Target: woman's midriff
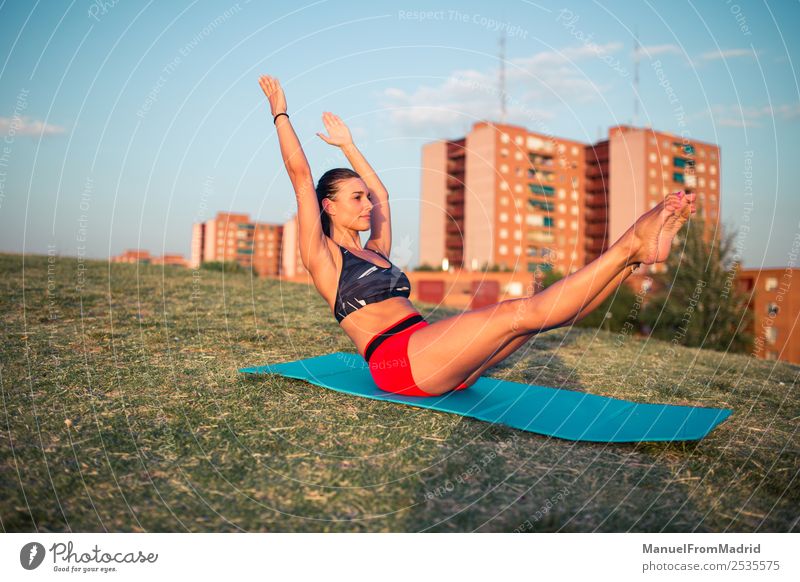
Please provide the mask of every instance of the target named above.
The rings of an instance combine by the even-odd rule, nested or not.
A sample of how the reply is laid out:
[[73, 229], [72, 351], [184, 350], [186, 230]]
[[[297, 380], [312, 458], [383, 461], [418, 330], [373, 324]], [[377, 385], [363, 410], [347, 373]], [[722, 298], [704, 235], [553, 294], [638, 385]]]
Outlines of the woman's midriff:
[[340, 324], [345, 332], [353, 341], [359, 353], [363, 357], [368, 343], [374, 336], [384, 330], [390, 324], [418, 311], [413, 305], [410, 300], [404, 297], [393, 297], [377, 303], [369, 304], [352, 313], [342, 320]]

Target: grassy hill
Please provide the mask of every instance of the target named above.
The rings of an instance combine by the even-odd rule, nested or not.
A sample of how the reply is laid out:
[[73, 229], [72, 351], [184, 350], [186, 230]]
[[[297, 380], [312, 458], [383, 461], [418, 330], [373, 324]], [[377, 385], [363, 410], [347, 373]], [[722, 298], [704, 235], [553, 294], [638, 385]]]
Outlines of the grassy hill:
[[[699, 443], [592, 444], [558, 440], [443, 413], [357, 398], [282, 377], [247, 378], [237, 372], [240, 367], [356, 350], [313, 288], [270, 280], [172, 268], [87, 262], [83, 271], [75, 258], [24, 257], [0, 254], [3, 335], [0, 380], [3, 408], [0, 453], [0, 518], [3, 531], [615, 531], [797, 531], [800, 500], [797, 426], [800, 410], [797, 388], [799, 367], [735, 355], [679, 347], [669, 360], [667, 343], [588, 330], [557, 330], [538, 336], [487, 375], [641, 401], [733, 408], [731, 417]], [[418, 303], [419, 310], [432, 322], [453, 312]]]

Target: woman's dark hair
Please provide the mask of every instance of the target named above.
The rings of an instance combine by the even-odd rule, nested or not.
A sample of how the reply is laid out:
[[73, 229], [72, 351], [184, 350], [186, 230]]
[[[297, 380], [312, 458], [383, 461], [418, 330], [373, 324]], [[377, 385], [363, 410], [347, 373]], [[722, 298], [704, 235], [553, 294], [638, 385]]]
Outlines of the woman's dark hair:
[[331, 224], [330, 217], [324, 209], [322, 202], [324, 198], [335, 200], [338, 189], [338, 185], [341, 181], [352, 178], [360, 178], [359, 174], [348, 168], [334, 168], [324, 173], [320, 178], [316, 187], [316, 191], [320, 212], [323, 233], [330, 238], [330, 232]]

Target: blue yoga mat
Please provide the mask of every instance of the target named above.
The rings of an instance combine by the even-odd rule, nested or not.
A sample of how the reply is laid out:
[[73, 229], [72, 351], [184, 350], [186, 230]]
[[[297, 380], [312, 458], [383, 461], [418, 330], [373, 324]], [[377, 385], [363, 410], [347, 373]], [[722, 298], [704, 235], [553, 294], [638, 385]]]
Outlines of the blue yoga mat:
[[447, 412], [540, 434], [571, 440], [602, 442], [685, 441], [701, 439], [731, 414], [732, 410], [678, 405], [640, 403], [568, 390], [520, 383], [484, 376], [467, 389], [432, 397], [403, 396], [380, 390], [373, 381], [367, 363], [359, 354], [338, 352], [321, 356], [290, 362], [240, 369], [244, 374], [274, 374], [305, 380], [318, 386], [358, 396]]

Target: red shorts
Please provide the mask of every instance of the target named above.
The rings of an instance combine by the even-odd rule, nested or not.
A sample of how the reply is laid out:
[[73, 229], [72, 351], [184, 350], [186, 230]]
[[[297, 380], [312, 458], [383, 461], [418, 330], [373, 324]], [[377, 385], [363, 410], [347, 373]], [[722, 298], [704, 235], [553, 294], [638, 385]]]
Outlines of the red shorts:
[[[384, 391], [410, 396], [435, 396], [424, 391], [417, 387], [412, 375], [408, 357], [408, 345], [411, 335], [418, 330], [430, 324], [417, 313], [404, 317], [376, 335], [368, 343], [365, 350], [365, 358], [369, 364], [370, 372], [377, 386]], [[463, 383], [453, 390], [464, 390], [467, 386]]]

